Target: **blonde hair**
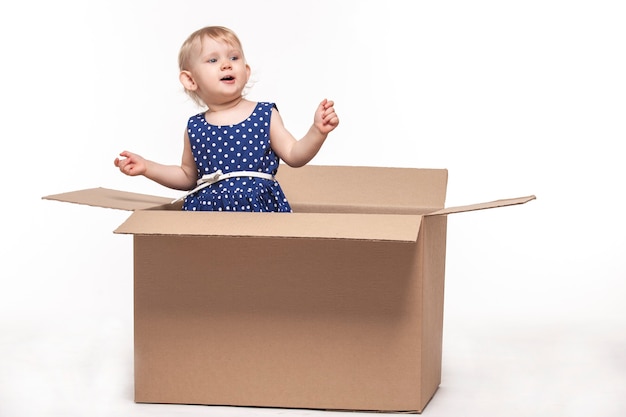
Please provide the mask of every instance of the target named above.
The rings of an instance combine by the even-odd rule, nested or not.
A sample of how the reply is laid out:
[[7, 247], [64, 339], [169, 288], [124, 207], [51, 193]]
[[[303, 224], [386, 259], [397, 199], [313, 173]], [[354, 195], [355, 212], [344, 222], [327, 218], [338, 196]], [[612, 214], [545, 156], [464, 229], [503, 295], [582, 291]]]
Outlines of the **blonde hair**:
[[[190, 35], [183, 43], [179, 51], [178, 59], [179, 69], [181, 71], [189, 70], [189, 62], [194, 53], [194, 48], [197, 42], [201, 42], [207, 37], [216, 41], [223, 42], [242, 51], [242, 57], [245, 62], [245, 57], [243, 54], [243, 48], [240, 40], [236, 34], [231, 29], [221, 26], [208, 26], [197, 30]], [[193, 91], [185, 89], [185, 92], [192, 98], [194, 102], [200, 106], [205, 105], [197, 94]]]

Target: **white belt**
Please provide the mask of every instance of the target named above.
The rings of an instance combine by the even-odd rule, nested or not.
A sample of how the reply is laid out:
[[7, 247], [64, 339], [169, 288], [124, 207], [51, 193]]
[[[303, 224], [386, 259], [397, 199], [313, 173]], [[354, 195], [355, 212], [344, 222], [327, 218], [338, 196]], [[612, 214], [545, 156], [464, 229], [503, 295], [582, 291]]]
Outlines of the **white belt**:
[[189, 191], [180, 197], [170, 202], [173, 204], [198, 191], [214, 183], [227, 179], [235, 177], [256, 177], [271, 180], [275, 179], [273, 175], [266, 173], [251, 171], [236, 171], [224, 174], [221, 170], [219, 170], [211, 174], [206, 174], [197, 180], [197, 186], [193, 190]]

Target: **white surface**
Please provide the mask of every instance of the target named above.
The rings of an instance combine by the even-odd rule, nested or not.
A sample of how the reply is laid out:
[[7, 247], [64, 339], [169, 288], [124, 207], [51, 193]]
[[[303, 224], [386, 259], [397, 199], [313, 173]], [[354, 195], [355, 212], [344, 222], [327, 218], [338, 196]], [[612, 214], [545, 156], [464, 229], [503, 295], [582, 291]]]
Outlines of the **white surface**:
[[626, 8], [621, 1], [464, 1], [416, 3], [397, 1], [233, 2], [171, 1], [38, 1], [0, 4], [0, 44], [3, 55], [0, 78], [2, 174], [0, 329], [0, 416], [144, 416], [350, 415], [306, 410], [282, 410], [133, 404], [132, 394], [132, 239], [111, 233], [128, 213], [42, 201], [42, 195], [98, 186], [169, 196], [179, 195], [142, 179], [125, 177], [113, 168], [112, 159], [125, 148], [163, 162], [178, 163], [186, 118], [197, 111], [180, 91], [176, 66], [177, 48], [191, 31], [208, 24], [228, 25], [240, 34], [257, 82], [249, 98], [275, 101], [293, 133], [300, 136], [309, 126], [315, 106], [325, 95], [335, 100], [341, 123], [313, 163], [449, 168], [448, 202], [450, 206], [532, 194], [539, 198], [523, 206], [449, 216], [442, 386], [425, 411], [425, 416], [622, 416], [626, 414], [626, 315], [625, 217], [619, 212], [623, 205], [626, 96]]

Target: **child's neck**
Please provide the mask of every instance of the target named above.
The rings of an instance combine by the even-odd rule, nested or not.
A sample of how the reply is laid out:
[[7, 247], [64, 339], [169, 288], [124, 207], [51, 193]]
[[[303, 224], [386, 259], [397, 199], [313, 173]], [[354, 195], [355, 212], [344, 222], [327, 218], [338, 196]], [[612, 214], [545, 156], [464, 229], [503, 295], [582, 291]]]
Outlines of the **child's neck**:
[[207, 106], [208, 108], [207, 113], [214, 113], [221, 112], [234, 109], [244, 100], [243, 96], [239, 96], [239, 97], [231, 101], [223, 103], [213, 103]]
[[205, 120], [209, 123], [217, 125], [227, 125], [236, 124], [241, 122], [250, 115], [253, 110], [255, 103], [241, 97], [236, 100], [226, 103], [221, 103], [216, 106], [209, 106], [209, 109], [205, 113]]

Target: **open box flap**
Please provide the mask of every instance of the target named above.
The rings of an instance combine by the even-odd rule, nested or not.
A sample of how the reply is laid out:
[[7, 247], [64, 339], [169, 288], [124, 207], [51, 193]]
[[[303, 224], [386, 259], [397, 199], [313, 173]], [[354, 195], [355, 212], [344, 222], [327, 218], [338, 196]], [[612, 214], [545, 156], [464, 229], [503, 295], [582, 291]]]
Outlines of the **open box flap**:
[[446, 208], [432, 212], [427, 214], [428, 216], [439, 215], [445, 215], [455, 213], [473, 211], [494, 208], [514, 205], [523, 204], [529, 201], [536, 199], [535, 195], [530, 195], [530, 196], [498, 200], [489, 202], [460, 206]]
[[109, 208], [131, 211], [147, 209], [168, 204], [173, 200], [170, 198], [160, 197], [149, 195], [109, 189], [99, 187], [52, 195], [41, 197], [44, 199], [80, 204], [98, 207]]
[[207, 236], [307, 238], [395, 241], [402, 242], [415, 242], [419, 232], [422, 216], [416, 215], [345, 214], [341, 213], [260, 213], [238, 212], [194, 212], [151, 210], [136, 211], [121, 225], [114, 232], [120, 234], [196, 236]]
[[445, 206], [448, 173], [445, 169], [345, 166], [306, 165], [295, 169], [282, 163], [277, 173], [277, 178], [295, 212], [341, 212], [419, 214], [441, 209]]

